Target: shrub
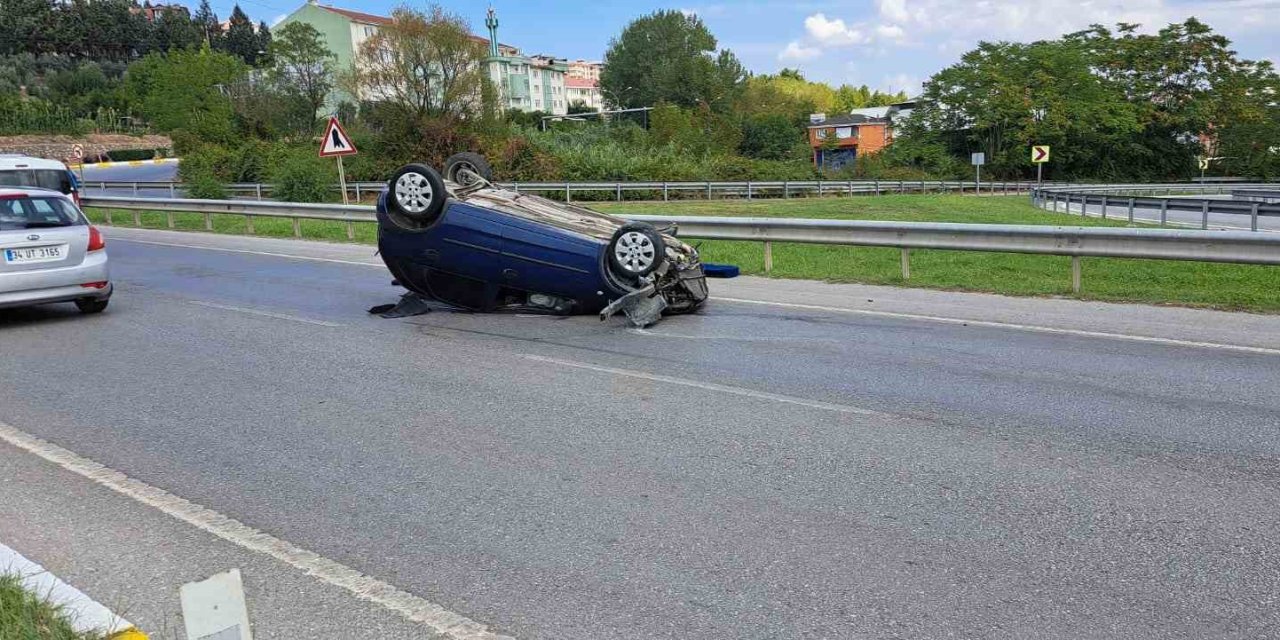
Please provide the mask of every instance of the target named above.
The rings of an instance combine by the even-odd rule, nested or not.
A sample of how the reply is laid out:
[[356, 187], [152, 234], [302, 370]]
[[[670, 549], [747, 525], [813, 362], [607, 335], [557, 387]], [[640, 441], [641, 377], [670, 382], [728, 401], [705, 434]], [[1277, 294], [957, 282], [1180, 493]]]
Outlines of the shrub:
[[277, 200], [288, 202], [323, 202], [332, 195], [331, 187], [336, 181], [336, 177], [331, 166], [332, 162], [298, 149], [276, 154], [273, 158], [270, 174], [272, 186], [272, 197]]
[[154, 149], [126, 149], [122, 150], [107, 151], [107, 158], [112, 161], [126, 161], [147, 160], [155, 158], [159, 155], [158, 150]]

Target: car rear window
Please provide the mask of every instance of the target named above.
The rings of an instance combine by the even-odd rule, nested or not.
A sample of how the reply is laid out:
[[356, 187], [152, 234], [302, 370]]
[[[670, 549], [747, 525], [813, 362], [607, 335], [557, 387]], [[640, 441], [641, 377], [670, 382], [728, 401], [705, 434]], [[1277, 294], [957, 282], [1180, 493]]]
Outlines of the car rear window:
[[82, 220], [80, 213], [72, 204], [60, 198], [28, 197], [0, 197], [0, 231], [7, 231], [40, 228], [47, 228], [73, 226], [81, 224]]
[[74, 187], [70, 173], [64, 170], [52, 169], [5, 169], [0, 171], [0, 186], [12, 186], [35, 187], [54, 190], [64, 193], [71, 193]]

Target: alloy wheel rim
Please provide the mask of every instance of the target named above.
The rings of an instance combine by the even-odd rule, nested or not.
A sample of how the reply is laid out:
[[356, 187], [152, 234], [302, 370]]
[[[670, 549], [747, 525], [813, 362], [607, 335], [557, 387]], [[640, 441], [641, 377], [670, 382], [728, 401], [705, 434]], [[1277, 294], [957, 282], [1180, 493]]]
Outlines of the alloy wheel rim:
[[656, 248], [650, 238], [645, 234], [638, 231], [630, 231], [621, 235], [614, 249], [614, 254], [617, 260], [626, 271], [633, 273], [640, 273], [648, 269], [654, 264], [656, 257]]
[[407, 212], [416, 214], [424, 212], [430, 206], [434, 193], [429, 181], [422, 173], [408, 172], [397, 179], [395, 187], [395, 196], [398, 204]]

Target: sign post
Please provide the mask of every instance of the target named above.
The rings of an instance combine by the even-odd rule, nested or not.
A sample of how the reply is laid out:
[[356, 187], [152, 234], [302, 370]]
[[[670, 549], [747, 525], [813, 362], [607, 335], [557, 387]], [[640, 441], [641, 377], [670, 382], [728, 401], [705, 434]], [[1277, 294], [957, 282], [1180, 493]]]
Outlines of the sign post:
[[971, 154], [971, 163], [975, 168], [976, 172], [975, 185], [975, 193], [980, 195], [980, 184], [981, 168], [985, 163], [985, 152], [976, 152]]
[[1037, 166], [1037, 187], [1042, 186], [1042, 181], [1043, 165], [1049, 161], [1050, 153], [1050, 147], [1047, 145], [1032, 145], [1031, 162]]
[[72, 148], [71, 156], [78, 166], [81, 181], [83, 184], [84, 178], [83, 168], [84, 149], [81, 144], [74, 144]]
[[357, 154], [357, 149], [335, 116], [331, 116], [321, 141], [319, 156], [323, 158], [328, 157], [336, 157], [340, 186], [344, 205], [349, 203], [345, 179], [345, 174], [342, 157]]

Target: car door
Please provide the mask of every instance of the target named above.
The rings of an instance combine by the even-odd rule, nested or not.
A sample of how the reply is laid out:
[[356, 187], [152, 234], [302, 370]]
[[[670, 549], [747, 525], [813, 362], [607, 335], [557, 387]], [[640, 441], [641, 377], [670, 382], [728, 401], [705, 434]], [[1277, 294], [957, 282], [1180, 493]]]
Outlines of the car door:
[[515, 216], [507, 216], [502, 227], [502, 266], [505, 284], [524, 291], [551, 294], [579, 299], [585, 302], [593, 298], [598, 290], [602, 241], [548, 224], [532, 221]]

